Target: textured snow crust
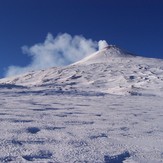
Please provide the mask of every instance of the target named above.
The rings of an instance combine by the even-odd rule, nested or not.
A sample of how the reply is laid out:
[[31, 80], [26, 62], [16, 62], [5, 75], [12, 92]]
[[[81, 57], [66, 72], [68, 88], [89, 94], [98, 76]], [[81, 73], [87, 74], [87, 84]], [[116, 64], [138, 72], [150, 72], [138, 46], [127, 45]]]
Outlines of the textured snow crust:
[[25, 162], [48, 163], [80, 163], [123, 163], [163, 163], [163, 103], [162, 99], [163, 95], [163, 60], [144, 58], [133, 55], [113, 46], [109, 46], [76, 63], [66, 67], [55, 67], [45, 70], [41, 70], [10, 78], [0, 79], [0, 162]]
[[162, 124], [163, 120], [162, 102], [162, 98], [158, 97], [134, 96], [101, 95], [97, 96], [91, 95], [87, 96], [83, 95], [71, 95], [57, 94], [49, 95], [45, 92], [26, 92], [15, 90], [12, 91], [4, 90], [0, 92], [0, 101], [1, 105], [0, 110], [0, 119], [1, 123], [0, 128], [0, 162], [28, 162], [28, 161], [45, 163], [50, 162], [58, 163], [71, 162], [105, 163], [133, 162], [154, 163], [162, 162], [163, 156], [163, 128]]

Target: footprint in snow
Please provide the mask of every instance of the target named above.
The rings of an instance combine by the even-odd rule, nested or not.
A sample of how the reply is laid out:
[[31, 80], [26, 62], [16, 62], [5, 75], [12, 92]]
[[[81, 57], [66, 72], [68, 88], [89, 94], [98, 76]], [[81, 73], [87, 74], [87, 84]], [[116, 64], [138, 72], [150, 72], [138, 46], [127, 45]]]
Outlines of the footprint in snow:
[[46, 127], [46, 130], [58, 130], [65, 129], [67, 127]]
[[26, 123], [33, 122], [33, 120], [24, 120], [16, 119], [12, 121], [15, 123]]
[[43, 150], [40, 150], [40, 151], [34, 154], [33, 153], [29, 155], [22, 156], [25, 160], [29, 161], [33, 161], [37, 159], [50, 159], [52, 156], [53, 155], [52, 152]]
[[106, 161], [103, 163], [123, 163], [124, 159], [125, 161], [127, 157], [128, 159], [130, 156], [129, 152], [127, 151], [123, 153], [118, 155], [113, 156], [109, 156], [105, 155], [104, 157], [104, 161]]
[[102, 134], [90, 136], [90, 140], [91, 139], [104, 138], [107, 138], [107, 135], [104, 133], [100, 133]]
[[39, 128], [35, 127], [29, 127], [26, 129], [28, 133], [35, 134], [39, 132], [41, 130]]

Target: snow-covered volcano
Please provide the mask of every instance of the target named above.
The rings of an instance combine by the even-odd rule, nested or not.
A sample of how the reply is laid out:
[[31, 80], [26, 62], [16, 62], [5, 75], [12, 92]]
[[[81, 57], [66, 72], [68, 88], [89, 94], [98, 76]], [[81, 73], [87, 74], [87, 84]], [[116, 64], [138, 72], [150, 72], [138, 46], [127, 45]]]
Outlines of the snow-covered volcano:
[[88, 64], [95, 63], [107, 63], [111, 60], [115, 58], [119, 58], [134, 57], [134, 54], [132, 54], [115, 46], [116, 45], [109, 45], [107, 46], [93, 54], [88, 56], [89, 57], [87, 57], [76, 63], [74, 64], [86, 64], [90, 63]]
[[0, 80], [0, 162], [27, 163], [25, 162], [44, 163], [50, 162], [57, 163], [117, 163], [161, 163], [163, 159], [163, 115], [162, 108], [163, 104], [162, 100], [163, 94], [163, 60], [139, 57], [131, 54], [114, 46], [109, 46], [76, 63], [65, 67], [54, 67], [49, 69], [26, 73], [26, 74]]
[[49, 69], [26, 73], [26, 74], [10, 78], [0, 80], [2, 87], [5, 87], [5, 84], [17, 85], [22, 86], [32, 87], [35, 89], [51, 89], [55, 92], [59, 92], [65, 93], [69, 92], [76, 93], [86, 93], [86, 94], [91, 92], [96, 94], [106, 94], [129, 95], [138, 95], [153, 96], [157, 95], [162, 96], [163, 94], [163, 60], [149, 58], [145, 58], [134, 55], [121, 49], [117, 47], [112, 45], [108, 45], [108, 46], [99, 51], [98, 51], [79, 61], [71, 65], [64, 67], [54, 67]]

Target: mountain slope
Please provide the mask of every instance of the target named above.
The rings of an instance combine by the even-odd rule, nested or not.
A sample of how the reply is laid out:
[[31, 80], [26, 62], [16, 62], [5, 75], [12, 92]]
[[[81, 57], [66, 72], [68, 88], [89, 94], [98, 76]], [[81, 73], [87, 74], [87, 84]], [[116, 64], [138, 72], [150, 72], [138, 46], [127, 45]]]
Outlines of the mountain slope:
[[26, 74], [0, 80], [0, 132], [0, 162], [35, 162], [45, 163], [49, 162], [66, 163], [84, 162], [91, 163], [161, 163], [163, 158], [163, 114], [162, 110], [163, 84], [163, 60], [152, 59], [135, 56], [116, 47], [110, 46], [97, 52], [82, 60], [74, 64], [62, 68], [54, 67], [49, 69], [26, 73]]
[[1, 85], [8, 84], [32, 87], [39, 89], [53, 89], [54, 93], [56, 90], [57, 92], [61, 91], [62, 93], [73, 92], [90, 92], [107, 94], [128, 95], [145, 95], [150, 96], [156, 95], [163, 96], [163, 60], [149, 58], [145, 58], [133, 55], [114, 46], [109, 46], [87, 57], [80, 61], [66, 67], [62, 67], [58, 68], [56, 67], [45, 70], [42, 70], [34, 72], [30, 72], [26, 74], [15, 77], [0, 80]]
[[75, 63], [76, 64], [84, 64], [99, 63], [107, 63], [111, 60], [115, 58], [122, 58], [120, 59], [125, 58], [134, 57], [134, 55], [117, 47], [114, 45], [108, 45], [108, 46], [99, 51], [98, 51], [95, 53], [85, 58], [80, 61]]

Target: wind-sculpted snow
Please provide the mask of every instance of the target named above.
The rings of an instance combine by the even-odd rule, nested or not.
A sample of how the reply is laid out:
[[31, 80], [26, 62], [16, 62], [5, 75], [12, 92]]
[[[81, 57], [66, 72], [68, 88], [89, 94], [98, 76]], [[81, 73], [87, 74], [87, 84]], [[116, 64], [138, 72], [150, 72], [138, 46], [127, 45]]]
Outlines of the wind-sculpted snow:
[[125, 96], [110, 95], [100, 96], [67, 95], [61, 94], [47, 95], [43, 95], [39, 93], [32, 94], [18, 93], [7, 89], [0, 93], [0, 123], [1, 121], [0, 130], [0, 162], [46, 162], [62, 163], [69, 162], [107, 163], [136, 162], [140, 162], [157, 163], [162, 162], [163, 156], [163, 129], [162, 124], [163, 120], [162, 103], [162, 98], [157, 97]]
[[20, 162], [63, 163], [68, 162], [73, 163], [77, 162], [100, 163], [120, 163], [124, 162], [129, 163], [159, 163], [163, 162], [163, 113], [162, 108], [163, 104], [162, 100], [163, 94], [163, 60], [144, 58], [132, 55], [113, 46], [108, 47], [72, 65], [65, 67], [56, 67], [29, 73], [19, 76], [0, 80], [0, 132], [0, 162]]

